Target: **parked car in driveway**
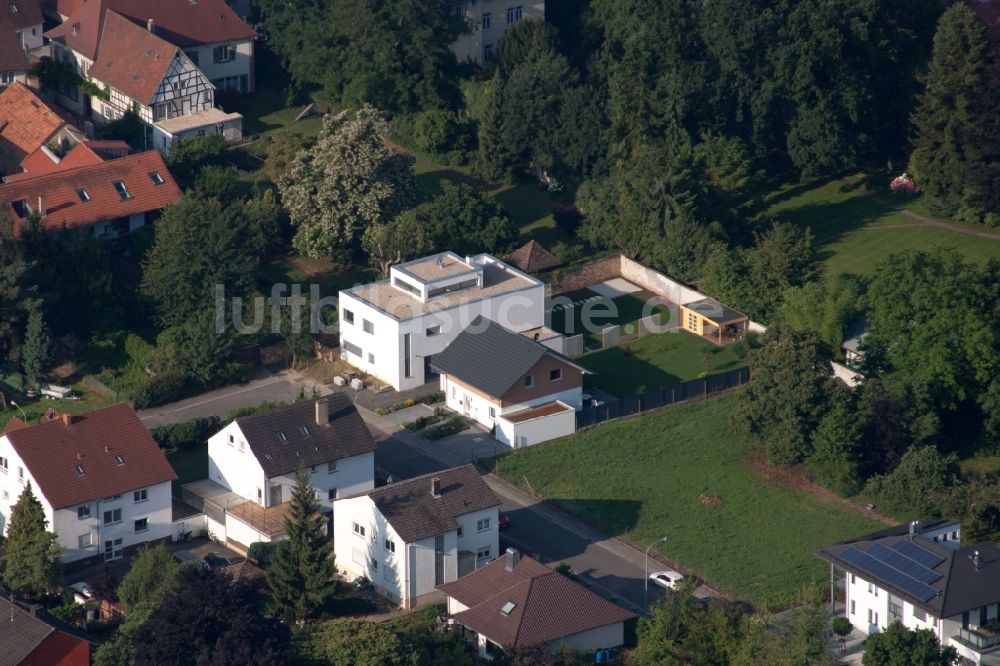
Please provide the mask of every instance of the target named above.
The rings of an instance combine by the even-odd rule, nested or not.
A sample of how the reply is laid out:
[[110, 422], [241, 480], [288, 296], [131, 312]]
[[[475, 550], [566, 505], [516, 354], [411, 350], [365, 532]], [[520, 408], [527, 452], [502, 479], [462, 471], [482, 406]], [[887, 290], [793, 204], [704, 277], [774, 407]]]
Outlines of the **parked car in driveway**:
[[673, 570], [661, 570], [653, 573], [649, 575], [650, 582], [665, 589], [674, 590], [678, 590], [683, 579], [683, 575]]
[[203, 556], [203, 560], [210, 568], [223, 567], [235, 563], [234, 559], [229, 558], [218, 552], [211, 552]]

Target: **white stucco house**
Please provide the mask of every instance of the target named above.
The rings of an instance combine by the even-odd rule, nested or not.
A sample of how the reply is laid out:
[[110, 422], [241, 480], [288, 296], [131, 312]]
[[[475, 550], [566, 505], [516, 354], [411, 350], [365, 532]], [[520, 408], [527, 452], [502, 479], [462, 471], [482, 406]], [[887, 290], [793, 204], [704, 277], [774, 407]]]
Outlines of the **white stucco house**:
[[527, 19], [545, 21], [545, 0], [450, 0], [452, 11], [465, 19], [469, 32], [461, 36], [453, 43], [451, 48], [460, 62], [469, 61], [481, 64], [488, 63], [497, 54], [500, 40], [508, 30], [520, 21]]
[[242, 550], [255, 541], [269, 541], [284, 537], [284, 519], [295, 483], [297, 469], [301, 466], [308, 474], [319, 504], [328, 514], [337, 498], [365, 492], [374, 488], [374, 440], [352, 402], [344, 394], [333, 394], [314, 401], [297, 403], [266, 413], [238, 418], [208, 439], [208, 480], [185, 486], [185, 500], [205, 512], [213, 536]]
[[411, 608], [443, 598], [436, 586], [455, 580], [495, 559], [499, 546], [499, 498], [491, 491], [473, 465], [467, 465], [388, 485], [355, 497], [337, 500], [334, 507], [334, 543], [337, 567], [345, 571], [349, 577], [366, 576], [378, 590], [404, 608]]
[[1000, 551], [992, 541], [961, 547], [961, 527], [957, 521], [938, 520], [924, 523], [916, 521], [840, 543], [818, 550], [816, 554], [830, 564], [833, 588], [842, 588], [845, 606], [844, 613], [856, 629], [866, 634], [882, 631], [895, 621], [909, 628], [931, 630], [943, 646], [952, 646], [958, 651], [960, 666], [997, 666], [1000, 662]]
[[15, 418], [8, 424], [0, 442], [0, 527], [6, 532], [12, 509], [29, 483], [44, 509], [49, 529], [58, 535], [64, 563], [71, 568], [118, 559], [147, 543], [170, 539], [172, 522], [171, 482], [178, 477], [130, 405], [124, 403], [78, 416], [61, 415], [34, 426]]
[[481, 316], [499, 323], [511, 331], [518, 332], [544, 328], [545, 286], [540, 280], [524, 273], [487, 254], [463, 258], [451, 251], [391, 266], [389, 279], [340, 291], [338, 307], [341, 355], [344, 359], [364, 372], [400, 390], [412, 389], [436, 378], [430, 358], [445, 349], [474, 319]]
[[498, 440], [514, 448], [528, 446], [573, 433], [576, 428], [576, 411], [582, 407], [583, 375], [590, 371], [565, 356], [527, 335], [510, 331], [495, 322], [479, 317], [457, 336], [453, 342], [432, 360], [432, 367], [440, 373], [441, 390], [445, 395], [447, 407], [493, 430]]
[[578, 652], [591, 652], [608, 648], [620, 648], [624, 643], [624, 623], [636, 615], [593, 592], [577, 582], [510, 547], [502, 557], [456, 581], [438, 587], [447, 597], [447, 606], [451, 621], [460, 627], [465, 638], [474, 642], [478, 647], [479, 656], [488, 659], [501, 650], [530, 648], [542, 645], [552, 654], [567, 646]]

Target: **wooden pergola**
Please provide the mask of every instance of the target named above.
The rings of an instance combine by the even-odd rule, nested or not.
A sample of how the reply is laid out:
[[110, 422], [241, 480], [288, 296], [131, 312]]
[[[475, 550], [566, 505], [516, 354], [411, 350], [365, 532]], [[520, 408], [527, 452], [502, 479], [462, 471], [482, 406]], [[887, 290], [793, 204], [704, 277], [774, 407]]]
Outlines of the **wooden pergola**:
[[705, 298], [680, 305], [680, 319], [681, 327], [686, 330], [720, 345], [740, 339], [747, 332], [749, 325], [749, 317], [710, 298]]

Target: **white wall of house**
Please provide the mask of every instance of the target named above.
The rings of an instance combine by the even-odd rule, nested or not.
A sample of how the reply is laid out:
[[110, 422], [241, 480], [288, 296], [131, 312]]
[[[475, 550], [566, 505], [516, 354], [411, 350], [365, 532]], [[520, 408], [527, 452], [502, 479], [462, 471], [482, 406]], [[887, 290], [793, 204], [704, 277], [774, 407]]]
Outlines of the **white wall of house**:
[[[494, 321], [502, 321], [516, 332], [537, 328], [544, 324], [545, 287], [542, 283], [519, 290], [483, 299], [467, 302], [448, 309], [432, 312], [410, 319], [399, 321], [346, 291], [340, 291], [338, 308], [342, 355], [351, 364], [400, 390], [418, 387], [427, 381], [424, 374], [424, 358], [442, 352], [479, 314]], [[410, 377], [405, 374], [404, 339], [405, 334], [410, 334]], [[372, 323], [372, 334], [364, 331], [364, 320]], [[353, 314], [353, 324], [346, 315], [345, 311]], [[400, 299], [411, 298], [401, 292]], [[469, 289], [470, 298], [475, 291]]]
[[[254, 41], [248, 40], [214, 43], [184, 48], [184, 52], [219, 90], [228, 89], [236, 89], [244, 93], [253, 92], [255, 87], [253, 66], [254, 58]], [[231, 59], [216, 62], [218, 56], [223, 55], [221, 50], [216, 49], [225, 46], [230, 46]]]
[[220, 134], [231, 144], [242, 140], [242, 117], [219, 122], [180, 132], [172, 133], [165, 130], [158, 124], [152, 125], [152, 146], [164, 153], [169, 152], [173, 145], [182, 140], [191, 139], [203, 136], [209, 136]]
[[[436, 596], [435, 565], [435, 538], [431, 537], [405, 544], [393, 528], [385, 519], [368, 495], [337, 500], [334, 507], [334, 541], [337, 567], [347, 572], [349, 578], [365, 576], [386, 596], [405, 607], [415, 606], [426, 596]], [[493, 508], [459, 517], [458, 521], [462, 528], [462, 536], [455, 530], [443, 534], [444, 582], [451, 582], [459, 577], [459, 551], [475, 552], [489, 550], [489, 555], [480, 562], [480, 566], [496, 556], [499, 545], [498, 508]], [[488, 527], [481, 531], [477, 529], [480, 520], [488, 520]], [[365, 533], [362, 537], [355, 529], [355, 524], [363, 526]], [[387, 538], [394, 543], [394, 552], [385, 547]]]
[[[270, 535], [262, 533], [258, 531], [250, 525], [227, 513], [223, 541], [233, 540], [248, 547], [255, 542], [260, 541], [270, 542], [272, 539]], [[283, 535], [278, 538], [284, 538]]]
[[18, 32], [19, 39], [25, 51], [31, 51], [43, 46], [43, 25], [40, 23], [36, 25], [24, 28]]
[[[33, 492], [42, 504], [49, 529], [57, 534], [63, 551], [62, 561], [69, 562], [98, 555], [102, 552], [106, 540], [123, 540], [116, 547], [123, 548], [171, 536], [172, 522], [171, 483], [165, 482], [134, 491], [145, 491], [145, 499], [134, 500], [132, 492], [123, 493], [119, 499], [98, 498], [86, 503], [90, 515], [80, 519], [76, 506], [55, 510], [42, 492], [33, 476], [5, 437], [0, 437], [0, 457], [7, 461], [6, 468], [0, 466], [0, 529], [5, 535], [12, 509], [29, 481], [32, 485]], [[103, 519], [103, 512], [120, 509], [121, 519], [106, 525]], [[136, 532], [135, 521], [143, 518], [147, 521], [147, 530]]]
[[472, 419], [488, 428], [492, 428], [499, 416], [503, 411], [498, 398], [488, 398], [466, 387], [463, 383], [453, 380], [449, 375], [442, 375], [440, 379], [441, 390], [445, 393], [445, 399], [446, 407], [456, 412]]
[[572, 434], [576, 431], [576, 411], [569, 410], [564, 412], [515, 423], [502, 418], [498, 420], [495, 436], [498, 441], [514, 448], [522, 448]]
[[577, 410], [582, 409], [582, 387], [574, 387], [562, 391], [551, 393], [544, 396], [539, 396], [531, 400], [519, 403], [508, 404], [503, 407], [502, 414], [510, 414], [528, 408], [537, 406], [558, 400], [567, 404]]
[[263, 470], [250, 449], [237, 422], [233, 421], [217, 433], [208, 439], [208, 478], [237, 493], [242, 497], [265, 506], [267, 489], [266, 479]]
[[[310, 476], [310, 484], [316, 491], [316, 497], [320, 505], [326, 509], [332, 509], [333, 502], [330, 498], [330, 491], [336, 491], [336, 497], [351, 496], [374, 489], [374, 451], [364, 454], [334, 461], [332, 468], [329, 462], [313, 466], [306, 470]], [[290, 500], [292, 491], [296, 481], [294, 471], [268, 480], [269, 491], [276, 486], [282, 486], [281, 495], [284, 501]]]
[[[458, 38], [451, 46], [459, 62], [470, 61], [482, 64], [497, 54], [500, 40], [503, 36], [517, 21], [528, 19], [545, 20], [545, 0], [526, 1], [522, 0], [468, 0], [457, 5], [460, 13], [465, 17], [471, 32]], [[507, 11], [511, 11], [510, 18]]]

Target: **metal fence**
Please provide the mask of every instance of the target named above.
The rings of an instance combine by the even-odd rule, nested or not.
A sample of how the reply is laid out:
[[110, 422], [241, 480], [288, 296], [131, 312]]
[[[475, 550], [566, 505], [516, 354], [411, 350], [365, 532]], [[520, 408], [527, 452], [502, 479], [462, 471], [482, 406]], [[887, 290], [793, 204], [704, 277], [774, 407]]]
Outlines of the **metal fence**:
[[749, 368], [744, 367], [733, 370], [708, 376], [669, 386], [593, 407], [586, 406], [577, 413], [577, 430], [612, 420], [707, 396], [746, 384], [750, 378]]

